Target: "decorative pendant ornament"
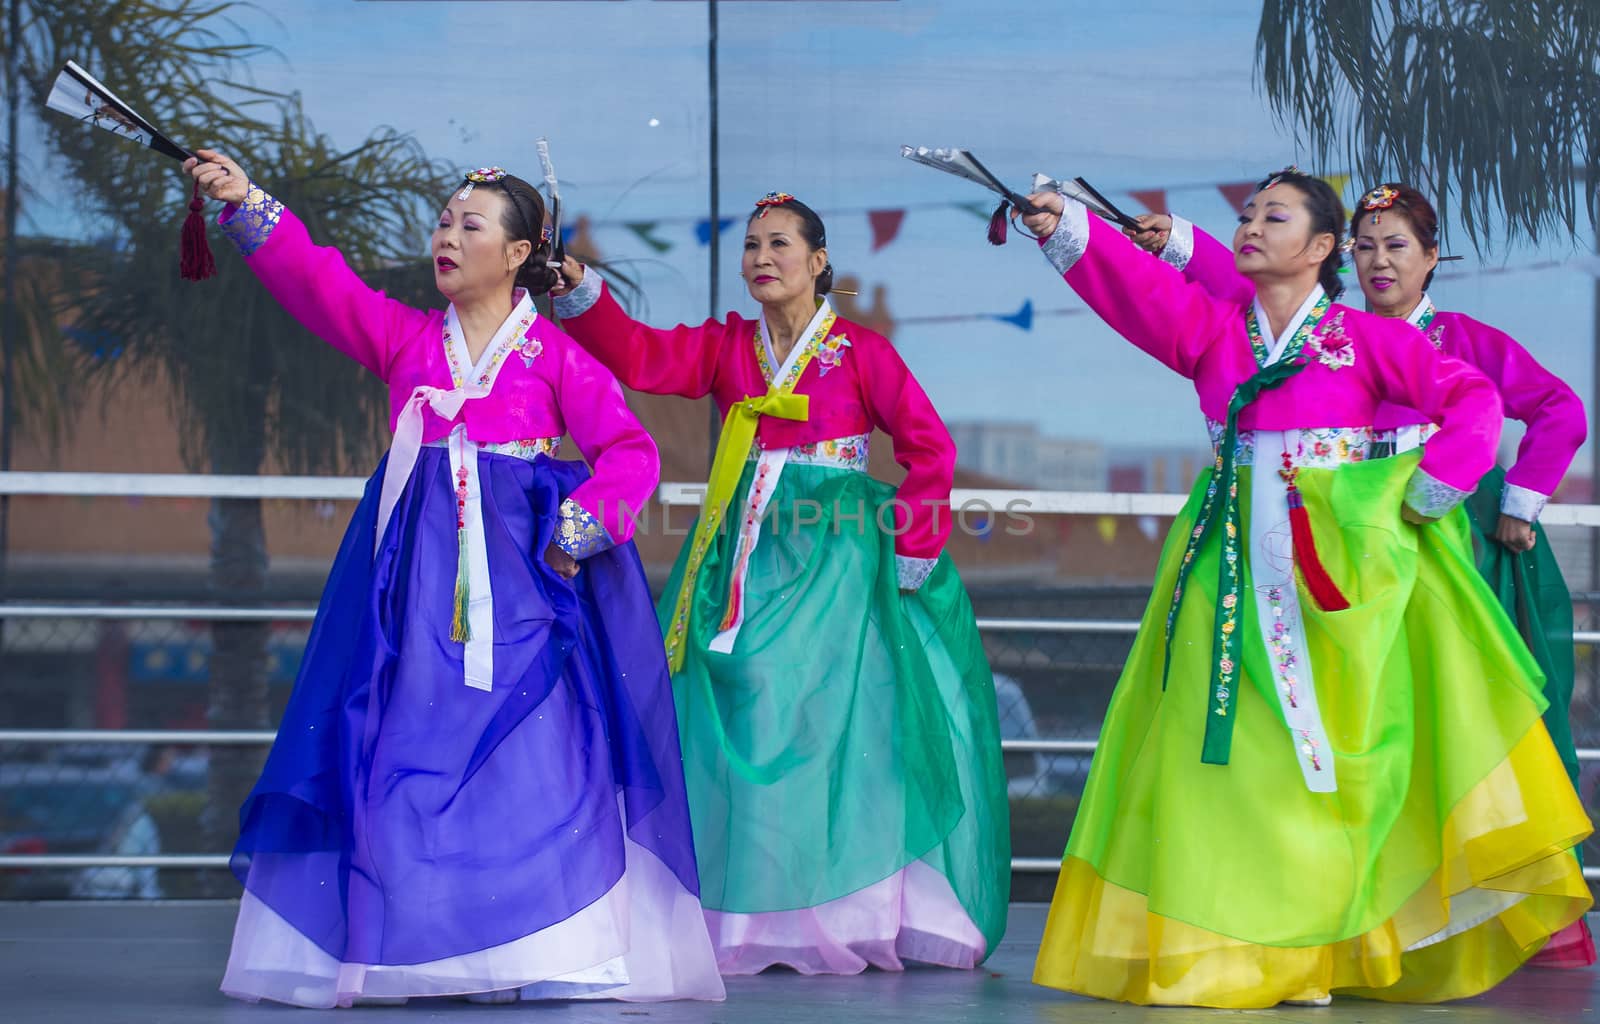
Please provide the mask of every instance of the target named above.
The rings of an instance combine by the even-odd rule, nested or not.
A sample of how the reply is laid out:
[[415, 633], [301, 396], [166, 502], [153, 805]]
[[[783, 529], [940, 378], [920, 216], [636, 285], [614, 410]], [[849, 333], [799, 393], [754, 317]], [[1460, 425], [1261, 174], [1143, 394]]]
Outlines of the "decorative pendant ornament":
[[[456, 475], [456, 489], [458, 556], [457, 570], [452, 605], [452, 617], [450, 637], [452, 642], [464, 644], [472, 639], [469, 617], [470, 601], [470, 578], [468, 552], [468, 532], [466, 518], [466, 510], [469, 493], [468, 484], [468, 469], [463, 455], [463, 463]], [[460, 442], [465, 452], [465, 434]]]
[[[1349, 602], [1332, 579], [1318, 555], [1308, 513], [1304, 506], [1304, 500], [1297, 486], [1298, 470], [1289, 451], [1284, 451], [1279, 475], [1285, 481], [1295, 565], [1300, 569], [1301, 577], [1313, 599], [1324, 611], [1341, 611], [1349, 608]], [[1290, 699], [1291, 706], [1298, 706], [1292, 693]], [[1320, 767], [1314, 755], [1309, 752], [1315, 766]]]

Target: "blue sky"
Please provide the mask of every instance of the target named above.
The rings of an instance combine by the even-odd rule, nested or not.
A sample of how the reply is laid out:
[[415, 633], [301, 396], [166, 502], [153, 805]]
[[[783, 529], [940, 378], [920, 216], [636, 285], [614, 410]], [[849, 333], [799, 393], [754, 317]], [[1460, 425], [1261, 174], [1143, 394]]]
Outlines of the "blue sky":
[[[794, 192], [829, 217], [830, 253], [838, 271], [886, 288], [896, 317], [1013, 312], [1030, 299], [1038, 310], [1081, 306], [1030, 244], [988, 247], [981, 222], [959, 209], [919, 209], [917, 204], [980, 201], [985, 195], [899, 159], [900, 143], [964, 146], [1020, 187], [1036, 169], [1064, 178], [1081, 174], [1135, 210], [1126, 190], [1169, 186], [1174, 208], [1219, 233], [1230, 230], [1231, 212], [1212, 184], [1245, 179], [1302, 158], [1295, 141], [1271, 116], [1253, 81], [1257, 0], [1023, 3], [1012, 0], [839, 0], [817, 3], [744, 1], [720, 3], [720, 161], [724, 214], [739, 214], [769, 188]], [[708, 259], [692, 232], [707, 203], [706, 4], [689, 0], [552, 1], [265, 0], [239, 20], [253, 38], [276, 49], [249, 69], [257, 85], [299, 91], [315, 126], [350, 144], [383, 123], [414, 132], [430, 153], [466, 167], [493, 162], [535, 178], [534, 137], [549, 135], [569, 210], [604, 222], [594, 234], [609, 258], [625, 260], [643, 283], [652, 322], [702, 319], [707, 313]], [[1041, 316], [1030, 331], [986, 320], [901, 326], [895, 341], [948, 420], [1029, 419], [1051, 433], [1139, 445], [1199, 446], [1205, 437], [1190, 387], [1113, 335], [1091, 316]], [[1434, 299], [1511, 331], [1590, 399], [1594, 278], [1569, 268], [1466, 277], [1437, 284]], [[1569, 244], [1477, 258], [1462, 242], [1463, 272], [1572, 256]], [[865, 209], [913, 206], [895, 243], [873, 254]], [[736, 233], [727, 233], [719, 281], [722, 308], [752, 309], [737, 276]], [[620, 224], [625, 221], [663, 221], [657, 234], [675, 247], [659, 257]], [[51, 225], [69, 217], [67, 199], [44, 194], [31, 222]], [[185, 139], [191, 146], [216, 141], [249, 168], [249, 140]]]

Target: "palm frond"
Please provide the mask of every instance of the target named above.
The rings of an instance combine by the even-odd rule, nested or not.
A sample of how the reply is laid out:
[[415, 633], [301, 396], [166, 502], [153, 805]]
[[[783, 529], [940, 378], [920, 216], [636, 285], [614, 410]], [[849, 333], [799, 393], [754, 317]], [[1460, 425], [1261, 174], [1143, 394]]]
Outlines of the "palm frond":
[[1265, 93], [1281, 121], [1301, 132], [1314, 161], [1326, 167], [1348, 167], [1364, 183], [1396, 178], [1419, 183], [1480, 248], [1504, 234], [1505, 241], [1576, 235], [1580, 207], [1593, 225], [1600, 216], [1600, 191], [1585, 172], [1600, 155], [1600, 5], [1590, 0], [1264, 0], [1257, 38], [1257, 63]]

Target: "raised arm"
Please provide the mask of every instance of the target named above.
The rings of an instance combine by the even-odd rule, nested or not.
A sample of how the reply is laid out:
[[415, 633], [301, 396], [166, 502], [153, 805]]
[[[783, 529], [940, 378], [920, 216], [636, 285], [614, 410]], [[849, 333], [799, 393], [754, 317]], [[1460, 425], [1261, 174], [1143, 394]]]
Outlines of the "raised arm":
[[1402, 320], [1368, 317], [1363, 321], [1372, 342], [1364, 346], [1361, 356], [1375, 361], [1374, 375], [1382, 399], [1420, 411], [1441, 428], [1429, 442], [1407, 489], [1406, 502], [1417, 512], [1430, 519], [1443, 515], [1471, 493], [1480, 479], [1494, 464], [1503, 421], [1502, 402], [1494, 384], [1485, 374], [1464, 361], [1440, 353], [1416, 327]]
[[219, 220], [223, 232], [238, 248], [247, 264], [277, 302], [307, 329], [387, 381], [394, 345], [423, 326], [430, 316], [368, 286], [349, 266], [338, 249], [315, 245], [302, 222], [278, 201], [248, 179], [236, 163], [209, 150], [199, 150], [200, 160], [186, 164], [205, 187], [209, 168], [211, 185], [207, 193], [228, 203]]
[[1527, 522], [1535, 521], [1557, 488], [1587, 436], [1587, 418], [1583, 404], [1571, 387], [1544, 367], [1512, 337], [1492, 327], [1466, 317], [1454, 317], [1444, 330], [1461, 330], [1463, 336], [1448, 340], [1452, 350], [1481, 370], [1498, 386], [1506, 416], [1526, 423], [1526, 431], [1519, 447], [1516, 462], [1507, 474], [1501, 506], [1502, 513]]
[[580, 267], [569, 258], [562, 275], [569, 281], [573, 272], [582, 273], [576, 285], [553, 298], [553, 307], [565, 330], [628, 387], [645, 392], [699, 398], [711, 391], [722, 352], [726, 326], [712, 319], [697, 327], [682, 325], [668, 329], [656, 329], [627, 316], [597, 272]]
[[1058, 219], [1045, 214], [1026, 218], [1031, 230], [1042, 224], [1051, 232], [1040, 243], [1047, 258], [1068, 283], [1105, 322], [1125, 338], [1183, 376], [1193, 378], [1200, 358], [1210, 346], [1227, 337], [1240, 305], [1219, 299], [1185, 280], [1179, 270], [1158, 260], [1151, 259], [1115, 228], [1089, 215], [1083, 204], [1055, 193], [1044, 193], [1029, 198], [1059, 215]]
[[898, 353], [887, 340], [870, 333], [854, 344], [853, 350], [862, 361], [860, 377], [870, 420], [892, 438], [895, 461], [908, 472], [897, 491], [895, 549], [900, 588], [915, 591], [933, 570], [952, 528], [952, 511], [949, 504], [957, 453], [953, 440], [933, 405]]

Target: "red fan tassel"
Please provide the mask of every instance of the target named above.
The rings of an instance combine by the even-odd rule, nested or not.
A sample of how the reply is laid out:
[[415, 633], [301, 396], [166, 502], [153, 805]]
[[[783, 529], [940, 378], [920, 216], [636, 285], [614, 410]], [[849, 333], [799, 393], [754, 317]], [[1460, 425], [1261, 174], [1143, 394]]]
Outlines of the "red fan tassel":
[[1289, 514], [1294, 548], [1294, 557], [1306, 586], [1318, 606], [1325, 611], [1339, 611], [1349, 608], [1349, 602], [1328, 574], [1317, 553], [1308, 514], [1305, 509], [1299, 491], [1291, 484], [1288, 493]]
[[188, 214], [182, 227], [180, 257], [180, 275], [182, 279], [197, 282], [214, 276], [216, 272], [215, 262], [207, 241], [206, 224], [201, 212], [205, 205], [200, 195], [199, 182], [195, 181]]
[[1009, 201], [1002, 200], [990, 219], [987, 235], [989, 243], [996, 246], [1004, 245], [1007, 240], [1007, 229], [1009, 208]]

